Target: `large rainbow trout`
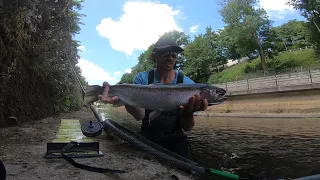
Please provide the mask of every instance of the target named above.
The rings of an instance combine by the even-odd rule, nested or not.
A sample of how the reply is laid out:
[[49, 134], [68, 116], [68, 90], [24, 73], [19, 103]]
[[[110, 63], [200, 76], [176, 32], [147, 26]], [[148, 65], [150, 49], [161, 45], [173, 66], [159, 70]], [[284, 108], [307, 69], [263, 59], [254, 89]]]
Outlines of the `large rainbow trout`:
[[[172, 85], [156, 84], [147, 85], [133, 84], [121, 84], [113, 85], [109, 86], [109, 90], [108, 97], [118, 96], [120, 100], [115, 106], [129, 105], [146, 109], [155, 110], [150, 114], [149, 119], [151, 121], [161, 113], [161, 111], [169, 111], [177, 109], [181, 105], [187, 105], [189, 101], [189, 98], [195, 95], [199, 95], [202, 100], [207, 99], [209, 106], [216, 105], [223, 103], [226, 99], [226, 90], [221, 88], [206, 84], [194, 84], [176, 84]], [[99, 100], [97, 95], [102, 94], [104, 87], [97, 85], [87, 86], [86, 95], [84, 101], [85, 105], [88, 105]]]

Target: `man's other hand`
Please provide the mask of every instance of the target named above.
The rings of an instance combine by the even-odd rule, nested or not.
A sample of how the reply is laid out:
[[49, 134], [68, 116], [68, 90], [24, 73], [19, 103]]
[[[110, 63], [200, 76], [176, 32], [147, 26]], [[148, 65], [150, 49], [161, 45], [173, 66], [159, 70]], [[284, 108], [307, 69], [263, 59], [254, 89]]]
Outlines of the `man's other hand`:
[[102, 95], [98, 95], [98, 97], [102, 102], [110, 104], [115, 104], [119, 99], [119, 97], [117, 96], [112, 97], [108, 97], [109, 90], [109, 86], [110, 86], [108, 82], [104, 82], [103, 85], [104, 89]]
[[208, 106], [208, 102], [207, 99], [203, 99], [202, 102], [199, 95], [194, 96], [190, 97], [188, 104], [185, 106], [181, 105], [180, 108], [182, 110], [186, 113], [192, 113], [198, 111], [204, 111], [206, 110]]

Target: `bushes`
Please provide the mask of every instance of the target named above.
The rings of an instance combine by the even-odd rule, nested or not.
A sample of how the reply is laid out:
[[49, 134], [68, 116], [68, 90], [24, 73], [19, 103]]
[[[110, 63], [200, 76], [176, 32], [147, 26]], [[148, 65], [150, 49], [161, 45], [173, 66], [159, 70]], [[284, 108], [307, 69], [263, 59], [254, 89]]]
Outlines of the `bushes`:
[[12, 119], [21, 122], [47, 117], [62, 112], [77, 110], [80, 106], [81, 92], [78, 84], [70, 67], [69, 60], [80, 77], [80, 69], [74, 65], [78, 63], [77, 54], [77, 42], [73, 40], [71, 34], [76, 34], [79, 30], [79, 15], [76, 11], [81, 1], [66, 0], [60, 1], [35, 1], [27, 0], [23, 1], [15, 0], [6, 1], [0, 0], [0, 81], [0, 127], [16, 123], [11, 121]]
[[211, 75], [208, 81], [210, 83], [220, 83], [225, 82], [234, 81], [240, 78], [245, 74], [245, 70], [247, 67], [248, 62], [244, 62], [226, 69], [219, 73]]
[[278, 71], [280, 71], [284, 69], [300, 67], [309, 68], [320, 65], [319, 64], [319, 60], [317, 60], [315, 53], [313, 50], [309, 49], [310, 50], [305, 50], [288, 52], [280, 53], [278, 57], [276, 59], [276, 63], [273, 68]]
[[[299, 70], [316, 68], [320, 67], [319, 58], [318, 60], [314, 50], [310, 49], [300, 50], [289, 52], [285, 52], [281, 53], [277, 56], [272, 59], [270, 58], [266, 58], [267, 65], [269, 69], [268, 72], [269, 75], [279, 73], [284, 73], [293, 71], [297, 69]], [[208, 83], [216, 84], [239, 80], [267, 75], [268, 74], [264, 74], [260, 59], [259, 57], [251, 61], [246, 61], [228, 68], [218, 73], [212, 74], [208, 81]]]

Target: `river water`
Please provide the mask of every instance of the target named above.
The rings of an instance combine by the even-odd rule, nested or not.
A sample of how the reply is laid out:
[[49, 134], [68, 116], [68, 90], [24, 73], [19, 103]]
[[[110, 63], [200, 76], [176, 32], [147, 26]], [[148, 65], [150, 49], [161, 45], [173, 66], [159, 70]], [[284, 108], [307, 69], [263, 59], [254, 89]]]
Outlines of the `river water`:
[[[279, 119], [273, 118], [269, 119], [263, 118], [229, 118], [196, 116], [196, 124], [193, 130], [189, 134], [189, 140], [194, 158], [199, 163], [204, 166], [227, 171], [237, 174], [244, 177], [256, 177], [260, 179], [291, 178], [296, 178], [320, 173], [320, 119]], [[140, 126], [140, 122], [134, 120], [127, 115], [116, 115], [116, 117], [122, 116], [123, 118], [112, 118], [126, 127], [138, 131]], [[214, 179], [219, 179], [209, 175], [205, 175], [200, 178], [201, 180]]]

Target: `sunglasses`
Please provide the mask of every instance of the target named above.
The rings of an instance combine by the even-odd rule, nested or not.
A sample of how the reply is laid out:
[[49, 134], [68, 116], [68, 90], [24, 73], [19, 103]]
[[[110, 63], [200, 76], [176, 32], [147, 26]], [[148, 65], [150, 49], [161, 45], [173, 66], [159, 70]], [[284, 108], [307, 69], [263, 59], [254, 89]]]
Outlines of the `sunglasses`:
[[177, 58], [178, 54], [177, 52], [160, 52], [162, 53], [157, 53], [157, 55], [163, 58], [164, 58], [171, 56], [173, 58]]

